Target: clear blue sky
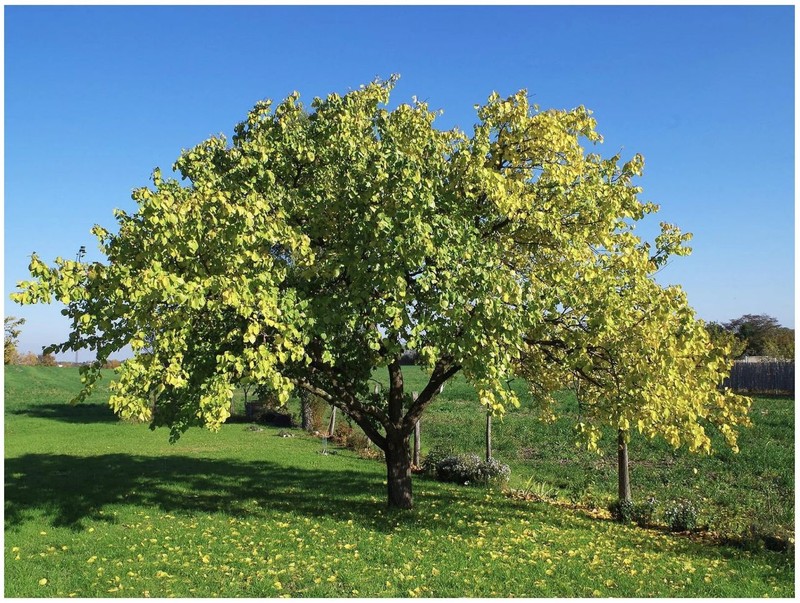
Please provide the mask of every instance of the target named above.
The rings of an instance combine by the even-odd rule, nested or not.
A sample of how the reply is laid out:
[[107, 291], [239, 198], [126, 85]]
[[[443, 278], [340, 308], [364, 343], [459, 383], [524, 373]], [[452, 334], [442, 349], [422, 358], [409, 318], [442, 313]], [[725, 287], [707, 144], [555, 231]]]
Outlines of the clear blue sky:
[[682, 283], [700, 317], [721, 322], [748, 313], [766, 313], [794, 328], [794, 7], [539, 7], [366, 7], [41, 7], [5, 6], [5, 314], [26, 317], [20, 350], [40, 352], [42, 345], [66, 339], [68, 327], [57, 306], [21, 308], [7, 300], [17, 281], [26, 278], [30, 252], [36, 251], [49, 263], [58, 255], [71, 258], [85, 244], [89, 260], [101, 259], [89, 230], [94, 223], [114, 227], [113, 208], [133, 209], [130, 189], [146, 184], [155, 165], [167, 171], [181, 151], [218, 132], [229, 134], [257, 99], [280, 99], [295, 89], [309, 102], [313, 96], [346, 91], [379, 76], [401, 75], [392, 102], [407, 102], [414, 95], [445, 111], [439, 126], [470, 128], [474, 119], [473, 105], [484, 101], [493, 90], [506, 95], [525, 87], [541, 107], [570, 108], [582, 104], [593, 110], [606, 143], [598, 150], [605, 155], [642, 153], [646, 160], [643, 198], [661, 204], [662, 210], [641, 233], [652, 234], [663, 219], [695, 234], [693, 256], [675, 259], [658, 277], [663, 284]]

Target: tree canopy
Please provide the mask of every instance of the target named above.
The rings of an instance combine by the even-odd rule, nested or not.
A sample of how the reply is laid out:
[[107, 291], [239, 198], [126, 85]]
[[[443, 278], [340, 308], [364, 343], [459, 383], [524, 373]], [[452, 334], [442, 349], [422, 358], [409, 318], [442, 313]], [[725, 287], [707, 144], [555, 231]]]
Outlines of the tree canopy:
[[[259, 101], [231, 137], [215, 136], [182, 153], [174, 166], [184, 183], [153, 172], [153, 186], [135, 189], [136, 213], [117, 211], [118, 233], [94, 227], [107, 262], [85, 263], [59, 258], [50, 267], [34, 254], [30, 267], [33, 278], [13, 298], [22, 303], [61, 301], [73, 323], [69, 340], [52, 348], [59, 351], [87, 347], [97, 351], [97, 363], [85, 375], [90, 384], [109, 355], [129, 343], [135, 356], [121, 365], [110, 401], [116, 413], [170, 426], [174, 438], [191, 425], [219, 426], [228, 416], [233, 389], [244, 380], [268, 385], [285, 402], [296, 387], [317, 395], [348, 414], [386, 454], [389, 504], [411, 507], [408, 438], [442, 383], [460, 371], [476, 387], [482, 405], [496, 413], [519, 403], [507, 380], [524, 375], [536, 393], [544, 397], [577, 376], [593, 388], [598, 414], [701, 449], [707, 444], [693, 424], [719, 416], [731, 442], [747, 408], [738, 397], [716, 390], [726, 369], [679, 288], [662, 289], [653, 279], [654, 269], [669, 255], [686, 253], [686, 235], [667, 223], [652, 247], [634, 235], [634, 224], [658, 208], [641, 200], [632, 179], [641, 174], [644, 159], [636, 155], [626, 162], [585, 152], [583, 145], [602, 141], [588, 109], [539, 111], [522, 91], [505, 99], [494, 93], [477, 111], [477, 123], [470, 133], [435, 128], [436, 114], [420, 101], [388, 108], [393, 79], [302, 105], [296, 92], [276, 105]], [[431, 379], [414, 401], [404, 387], [400, 361], [404, 350], [415, 350]], [[369, 383], [376, 369], [389, 370], [389, 387], [376, 393]], [[624, 381], [603, 377], [624, 370]]]

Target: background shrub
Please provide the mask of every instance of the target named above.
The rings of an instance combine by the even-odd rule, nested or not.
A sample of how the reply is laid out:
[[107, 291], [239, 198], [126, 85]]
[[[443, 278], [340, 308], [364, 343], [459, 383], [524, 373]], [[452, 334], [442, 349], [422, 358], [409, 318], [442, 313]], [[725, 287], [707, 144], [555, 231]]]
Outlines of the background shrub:
[[383, 459], [383, 452], [379, 449], [373, 446], [372, 442], [359, 426], [354, 426], [348, 418], [342, 421], [337, 421], [334, 431], [333, 442], [340, 446], [350, 449], [357, 453], [360, 457], [370, 459]]
[[608, 508], [611, 513], [614, 520], [623, 523], [635, 522], [639, 526], [643, 527], [651, 523], [655, 512], [656, 504], [656, 499], [652, 497], [643, 502], [636, 502], [624, 500], [618, 500], [611, 503]]
[[640, 527], [644, 527], [652, 523], [656, 508], [657, 501], [653, 496], [643, 502], [635, 503], [633, 507], [632, 520], [637, 523]]
[[687, 531], [695, 528], [697, 524], [697, 516], [698, 512], [696, 506], [690, 501], [683, 500], [671, 503], [666, 509], [664, 515], [664, 519], [666, 523], [672, 531]]
[[451, 447], [441, 446], [436, 446], [430, 450], [426, 456], [422, 460], [421, 468], [423, 473], [431, 477], [437, 477], [437, 465], [444, 459], [455, 455], [454, 451]]
[[472, 453], [458, 455], [445, 457], [436, 464], [436, 478], [441, 481], [463, 484], [486, 485], [494, 484], [498, 485], [505, 484], [510, 476], [510, 467], [492, 458], [487, 462]]
[[325, 400], [311, 393], [308, 398], [311, 409], [311, 419], [310, 432], [318, 431], [321, 432], [327, 428], [327, 422], [325, 416], [331, 407]]
[[349, 448], [349, 443], [352, 437], [353, 431], [354, 431], [349, 420], [345, 417], [344, 419], [340, 418], [337, 421], [335, 425], [331, 440], [336, 444], [343, 447]]
[[608, 508], [614, 520], [621, 523], [629, 523], [633, 521], [634, 505], [632, 501], [621, 499], [612, 502]]

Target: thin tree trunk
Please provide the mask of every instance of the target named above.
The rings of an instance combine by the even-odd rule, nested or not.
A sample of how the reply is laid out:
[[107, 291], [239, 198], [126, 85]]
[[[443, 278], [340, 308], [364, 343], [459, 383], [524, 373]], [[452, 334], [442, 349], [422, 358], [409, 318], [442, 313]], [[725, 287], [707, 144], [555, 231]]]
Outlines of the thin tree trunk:
[[413, 506], [411, 471], [411, 454], [408, 437], [396, 434], [390, 438], [388, 433], [385, 453], [387, 468], [388, 506], [393, 508], [409, 509]]
[[618, 432], [618, 497], [620, 501], [626, 501], [630, 502], [632, 499], [631, 492], [627, 443], [625, 437], [625, 431], [620, 429]]
[[[412, 462], [413, 465], [419, 467], [420, 463], [420, 424], [418, 419], [414, 426], [414, 442]], [[412, 402], [417, 400], [419, 393], [413, 390], [412, 395]]]
[[334, 433], [335, 427], [337, 407], [333, 406], [328, 429], [328, 437], [332, 438]]
[[420, 421], [418, 420], [415, 425], [414, 432], [413, 464], [414, 466], [419, 467], [420, 465], [421, 440], [420, 427]]
[[490, 461], [492, 457], [492, 414], [489, 410], [486, 415], [486, 428], [485, 432], [486, 452], [485, 458], [486, 462]]

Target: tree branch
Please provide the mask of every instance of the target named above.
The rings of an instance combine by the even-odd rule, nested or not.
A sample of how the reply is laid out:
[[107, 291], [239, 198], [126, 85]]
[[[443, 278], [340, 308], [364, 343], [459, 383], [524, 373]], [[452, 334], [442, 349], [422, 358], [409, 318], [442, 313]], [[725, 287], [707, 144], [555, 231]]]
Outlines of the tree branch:
[[320, 397], [330, 404], [340, 409], [358, 424], [373, 443], [383, 450], [386, 448], [386, 440], [384, 436], [378, 432], [368, 419], [371, 416], [381, 422], [376, 416], [370, 414], [368, 410], [362, 406], [354, 396], [347, 394], [349, 400], [345, 401], [314, 385], [303, 379], [296, 379], [295, 384], [303, 389]]
[[410, 433], [421, 416], [427, 405], [431, 402], [438, 391], [441, 385], [463, 368], [457, 364], [448, 365], [442, 359], [437, 363], [427, 385], [418, 396], [409, 409], [402, 421], [402, 430], [406, 433]]

